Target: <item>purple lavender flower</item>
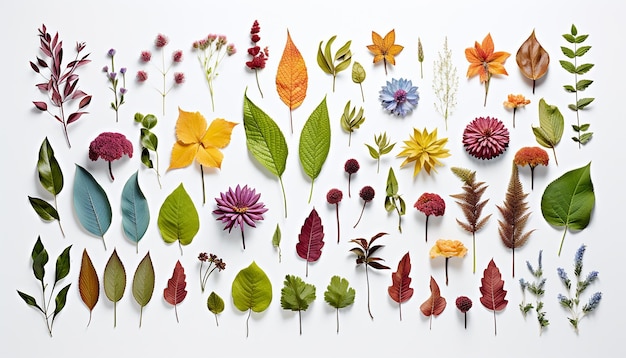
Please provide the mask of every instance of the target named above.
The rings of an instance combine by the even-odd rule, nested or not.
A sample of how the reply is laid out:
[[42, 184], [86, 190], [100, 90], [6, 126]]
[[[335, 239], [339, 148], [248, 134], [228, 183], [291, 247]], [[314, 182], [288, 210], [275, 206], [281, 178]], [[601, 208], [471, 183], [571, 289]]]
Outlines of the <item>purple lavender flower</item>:
[[586, 250], [586, 245], [583, 244], [577, 251], [575, 255], [574, 264], [574, 272], [577, 277], [580, 276], [581, 272], [582, 272], [583, 262], [582, 262], [585, 250]]
[[383, 108], [393, 114], [404, 117], [405, 115], [409, 113], [418, 105], [419, 95], [417, 91], [417, 86], [413, 86], [411, 80], [401, 78], [398, 80], [393, 78], [391, 82], [387, 81], [385, 86], [382, 87], [379, 97]]
[[108, 73], [109, 71], [109, 67], [105, 65], [102, 69], [102, 72]]
[[127, 89], [122, 87], [121, 87], [119, 91], [121, 95], [125, 95], [127, 93]]
[[597, 308], [600, 302], [602, 297], [602, 293], [600, 292], [595, 292], [589, 300], [588, 303], [583, 306], [582, 311], [586, 314], [591, 312]]
[[121, 67], [123, 68], [120, 68], [119, 72], [123, 75], [127, 72], [127, 68], [125, 67]]
[[231, 187], [227, 192], [220, 193], [220, 198], [215, 198], [218, 208], [212, 213], [220, 216], [216, 219], [226, 224], [224, 230], [229, 229], [229, 234], [233, 227], [239, 226], [241, 230], [243, 248], [245, 251], [244, 223], [251, 227], [256, 227], [256, 222], [264, 219], [262, 214], [268, 210], [265, 206], [263, 202], [259, 202], [260, 193], [256, 193], [255, 189], [251, 189], [246, 185], [242, 188], [238, 184], [234, 191]]
[[589, 272], [584, 282], [585, 285], [588, 285], [596, 280], [598, 276], [598, 271], [593, 271]]
[[116, 52], [116, 50], [112, 48], [108, 51], [108, 56], [112, 57], [115, 56]]

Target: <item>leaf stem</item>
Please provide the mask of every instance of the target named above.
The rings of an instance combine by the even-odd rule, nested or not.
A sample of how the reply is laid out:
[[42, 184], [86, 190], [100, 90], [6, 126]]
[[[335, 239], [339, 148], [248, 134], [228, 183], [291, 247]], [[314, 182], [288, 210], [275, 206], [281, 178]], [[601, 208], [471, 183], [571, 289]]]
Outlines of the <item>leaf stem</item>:
[[445, 260], [445, 270], [446, 282], [446, 286], [448, 286], [448, 267], [449, 257], [446, 257]]
[[203, 166], [204, 165], [200, 164], [201, 178], [202, 189], [203, 199], [203, 205], [205, 205], [206, 199], [205, 188], [204, 177], [204, 173]]
[[[61, 224], [60, 218], [56, 221], [58, 221], [58, 224], [63, 237], [65, 238], [65, 234], [63, 228]], [[56, 209], [58, 214], [58, 212], [57, 195], [54, 195], [54, 203], [55, 211]]]
[[428, 224], [429, 216], [431, 215], [426, 215], [425, 226], [425, 242], [427, 242], [428, 238]]
[[560, 256], [564, 241], [567, 231], [568, 227], [566, 224], [559, 247], [558, 256]]
[[367, 302], [368, 312], [372, 320], [373, 320], [373, 316], [371, 312], [370, 303], [370, 289], [368, 271], [368, 266], [366, 263], [365, 265], [366, 280], [367, 286]]
[[302, 334], [302, 321], [301, 310], [298, 310], [299, 322], [299, 332], [301, 336]]
[[336, 203], [336, 212], [337, 230], [337, 243], [341, 242], [340, 241], [340, 229], [339, 212], [339, 205], [340, 204]]
[[282, 176], [279, 176], [279, 181], [281, 188], [283, 196], [285, 218], [287, 218], [287, 202], [285, 190], [282, 178]]
[[337, 335], [339, 332], [339, 310], [340, 309], [336, 308], [336, 321], [337, 331]]
[[477, 272], [476, 271], [476, 254], [475, 237], [475, 232], [472, 233], [473, 249], [473, 273]]
[[260, 86], [258, 75], [258, 69], [255, 68], [255, 75], [258, 89], [260, 93], [262, 98], [264, 98], [263, 93]]
[[249, 313], [247, 318], [246, 321], [246, 339], [249, 335], [249, 321], [251, 314], [251, 309], [249, 309], [248, 313]]
[[356, 223], [353, 227], [353, 228], [357, 228], [356, 227], [359, 223], [362, 217], [365, 207], [365, 206], [367, 202], [364, 202], [360, 215]]
[[308, 203], [312, 202], [311, 201], [313, 192], [314, 180], [312, 180], [311, 185], [309, 197], [308, 199]]

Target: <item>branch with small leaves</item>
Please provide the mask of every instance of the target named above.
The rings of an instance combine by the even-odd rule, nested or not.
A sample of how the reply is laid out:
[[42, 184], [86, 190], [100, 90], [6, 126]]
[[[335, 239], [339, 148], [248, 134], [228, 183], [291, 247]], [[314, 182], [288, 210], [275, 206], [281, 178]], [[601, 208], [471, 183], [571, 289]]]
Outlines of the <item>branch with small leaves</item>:
[[363, 265], [365, 266], [365, 270], [367, 286], [367, 302], [368, 312], [372, 320], [373, 318], [370, 306], [370, 289], [368, 267], [379, 270], [384, 269], [389, 269], [391, 268], [380, 263], [383, 259], [379, 257], [374, 257], [373, 254], [385, 246], [383, 245], [373, 245], [377, 239], [388, 234], [383, 232], [380, 232], [372, 237], [369, 241], [363, 238], [353, 239], [349, 241], [359, 245], [359, 247], [352, 248], [350, 251], [357, 256], [356, 261], [357, 266]]
[[369, 151], [371, 157], [377, 161], [377, 173], [379, 173], [380, 165], [380, 159], [382, 155], [390, 153], [394, 147], [396, 143], [391, 143], [385, 132], [379, 134], [374, 136], [375, 144], [378, 147], [376, 148], [368, 144], [365, 144]]
[[[534, 280], [531, 282], [525, 281], [523, 278], [519, 280], [522, 291], [523, 299], [519, 306], [520, 310], [525, 319], [530, 311], [534, 309], [537, 315], [537, 319], [539, 324], [539, 334], [543, 333], [543, 329], [549, 325], [549, 321], [546, 317], [546, 312], [543, 311], [544, 305], [542, 298], [545, 293], [545, 284], [546, 280], [543, 276], [542, 265], [542, 250], [540, 250], [538, 258], [538, 265], [536, 269], [527, 261], [527, 266]], [[535, 303], [527, 303], [526, 300], [526, 290], [535, 297]]]
[[[158, 145], [158, 137], [150, 130], [155, 127], [157, 123], [157, 117], [151, 114], [144, 115], [138, 112], [134, 116], [135, 123], [141, 123], [142, 127], [140, 131], [141, 155], [141, 162], [148, 168], [154, 170], [157, 176], [157, 180], [160, 188], [162, 188], [160, 179], [161, 179], [159, 168], [159, 158], [157, 149]], [[150, 151], [153, 151], [155, 154], [156, 166], [150, 157]]]

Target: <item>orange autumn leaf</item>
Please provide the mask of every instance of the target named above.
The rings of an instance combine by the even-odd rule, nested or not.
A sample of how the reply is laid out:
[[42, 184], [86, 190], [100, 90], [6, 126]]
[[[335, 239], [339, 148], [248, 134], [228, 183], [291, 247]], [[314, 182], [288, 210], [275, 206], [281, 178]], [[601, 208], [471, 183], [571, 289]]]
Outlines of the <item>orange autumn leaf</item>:
[[440, 315], [444, 310], [447, 304], [445, 298], [441, 296], [439, 286], [435, 280], [431, 275], [430, 280], [430, 285], [431, 295], [420, 307], [421, 312], [426, 316], [430, 318], [430, 328], [432, 328], [432, 317]]
[[490, 80], [493, 75], [509, 75], [504, 67], [504, 63], [510, 55], [510, 53], [502, 51], [495, 52], [493, 40], [489, 32], [480, 45], [476, 40], [474, 47], [466, 48], [465, 53], [466, 58], [470, 63], [467, 73], [467, 77], [470, 78], [479, 74], [480, 82], [485, 84], [485, 106]]
[[233, 128], [237, 123], [227, 121], [220, 118], [216, 119], [207, 127], [207, 120], [198, 112], [190, 112], [184, 111], [179, 108], [179, 115], [176, 125], [176, 134], [177, 140], [173, 146], [170, 163], [168, 170], [173, 169], [182, 168], [188, 166], [195, 160], [202, 166], [209, 167], [220, 168], [223, 158], [223, 154], [220, 150], [228, 145], [231, 139], [231, 135]]
[[278, 66], [276, 78], [276, 86], [280, 99], [290, 108], [290, 116], [291, 130], [293, 134], [293, 126], [291, 118], [291, 111], [302, 104], [306, 96], [308, 80], [307, 68], [303, 57], [298, 49], [293, 42], [287, 30], [287, 41], [280, 61]]
[[399, 54], [403, 50], [403, 46], [395, 44], [395, 29], [393, 29], [388, 33], [386, 34], [384, 38], [377, 33], [372, 30], [372, 37], [373, 45], [367, 45], [368, 50], [374, 54], [373, 63], [379, 63], [382, 59], [384, 66], [385, 70], [385, 74], [387, 74], [387, 63], [390, 63], [391, 65], [395, 65], [395, 56]]

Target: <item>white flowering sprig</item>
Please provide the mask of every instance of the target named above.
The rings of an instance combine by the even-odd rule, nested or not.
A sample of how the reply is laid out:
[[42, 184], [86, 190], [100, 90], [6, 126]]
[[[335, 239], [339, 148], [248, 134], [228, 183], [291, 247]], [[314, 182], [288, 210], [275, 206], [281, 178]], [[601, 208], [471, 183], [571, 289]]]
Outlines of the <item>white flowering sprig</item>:
[[559, 277], [567, 290], [567, 296], [559, 293], [558, 298], [560, 305], [568, 310], [571, 315], [568, 320], [578, 334], [579, 328], [579, 323], [582, 318], [593, 311], [598, 307], [602, 297], [602, 292], [595, 292], [584, 305], [580, 309], [581, 297], [583, 292], [588, 288], [590, 284], [597, 280], [598, 276], [598, 271], [590, 271], [585, 278], [582, 278], [583, 256], [587, 246], [583, 244], [576, 252], [574, 262], [574, 274], [576, 278], [573, 297], [570, 291], [572, 288], [572, 282], [563, 268], [557, 268], [557, 272]]
[[[524, 318], [533, 308], [537, 314], [537, 319], [539, 324], [540, 336], [543, 331], [543, 329], [549, 325], [549, 321], [546, 317], [546, 312], [543, 311], [544, 305], [542, 299], [545, 293], [545, 288], [546, 279], [541, 276], [543, 276], [542, 263], [542, 251], [540, 250], [538, 258], [538, 264], [537, 269], [533, 268], [529, 261], [526, 261], [527, 267], [535, 280], [532, 282], [526, 282], [523, 278], [519, 280], [521, 286], [523, 297], [522, 303], [519, 306]], [[526, 303], [526, 291], [530, 292], [535, 298], [535, 303]]]
[[459, 79], [456, 68], [453, 64], [451, 50], [448, 49], [447, 37], [445, 38], [443, 51], [438, 53], [439, 56], [438, 60], [435, 60], [433, 69], [434, 77], [432, 86], [437, 100], [434, 104], [435, 108], [444, 118], [446, 129], [448, 128], [447, 121], [448, 118], [452, 113], [457, 103], [456, 100], [456, 95], [458, 87], [458, 83]]
[[[125, 103], [125, 96], [127, 92], [126, 81], [126, 75], [127, 69], [123, 67], [119, 69], [119, 76], [115, 69], [115, 58], [116, 50], [112, 48], [106, 53], [111, 60], [111, 67], [105, 65], [102, 70], [106, 75], [109, 82], [111, 86], [109, 88], [114, 94], [114, 101], [110, 103], [112, 109], [115, 111], [116, 121], [117, 123], [119, 120], [119, 107]], [[122, 81], [121, 86], [118, 91], [119, 80], [121, 76]]]
[[221, 61], [226, 55], [230, 56], [236, 53], [235, 45], [231, 43], [227, 45], [227, 37], [224, 35], [209, 34], [207, 37], [194, 42], [192, 46], [194, 50], [198, 51], [198, 59], [204, 73], [205, 78], [209, 87], [211, 98], [212, 109], [214, 112], [214, 89], [213, 82], [218, 75], [217, 69]]

